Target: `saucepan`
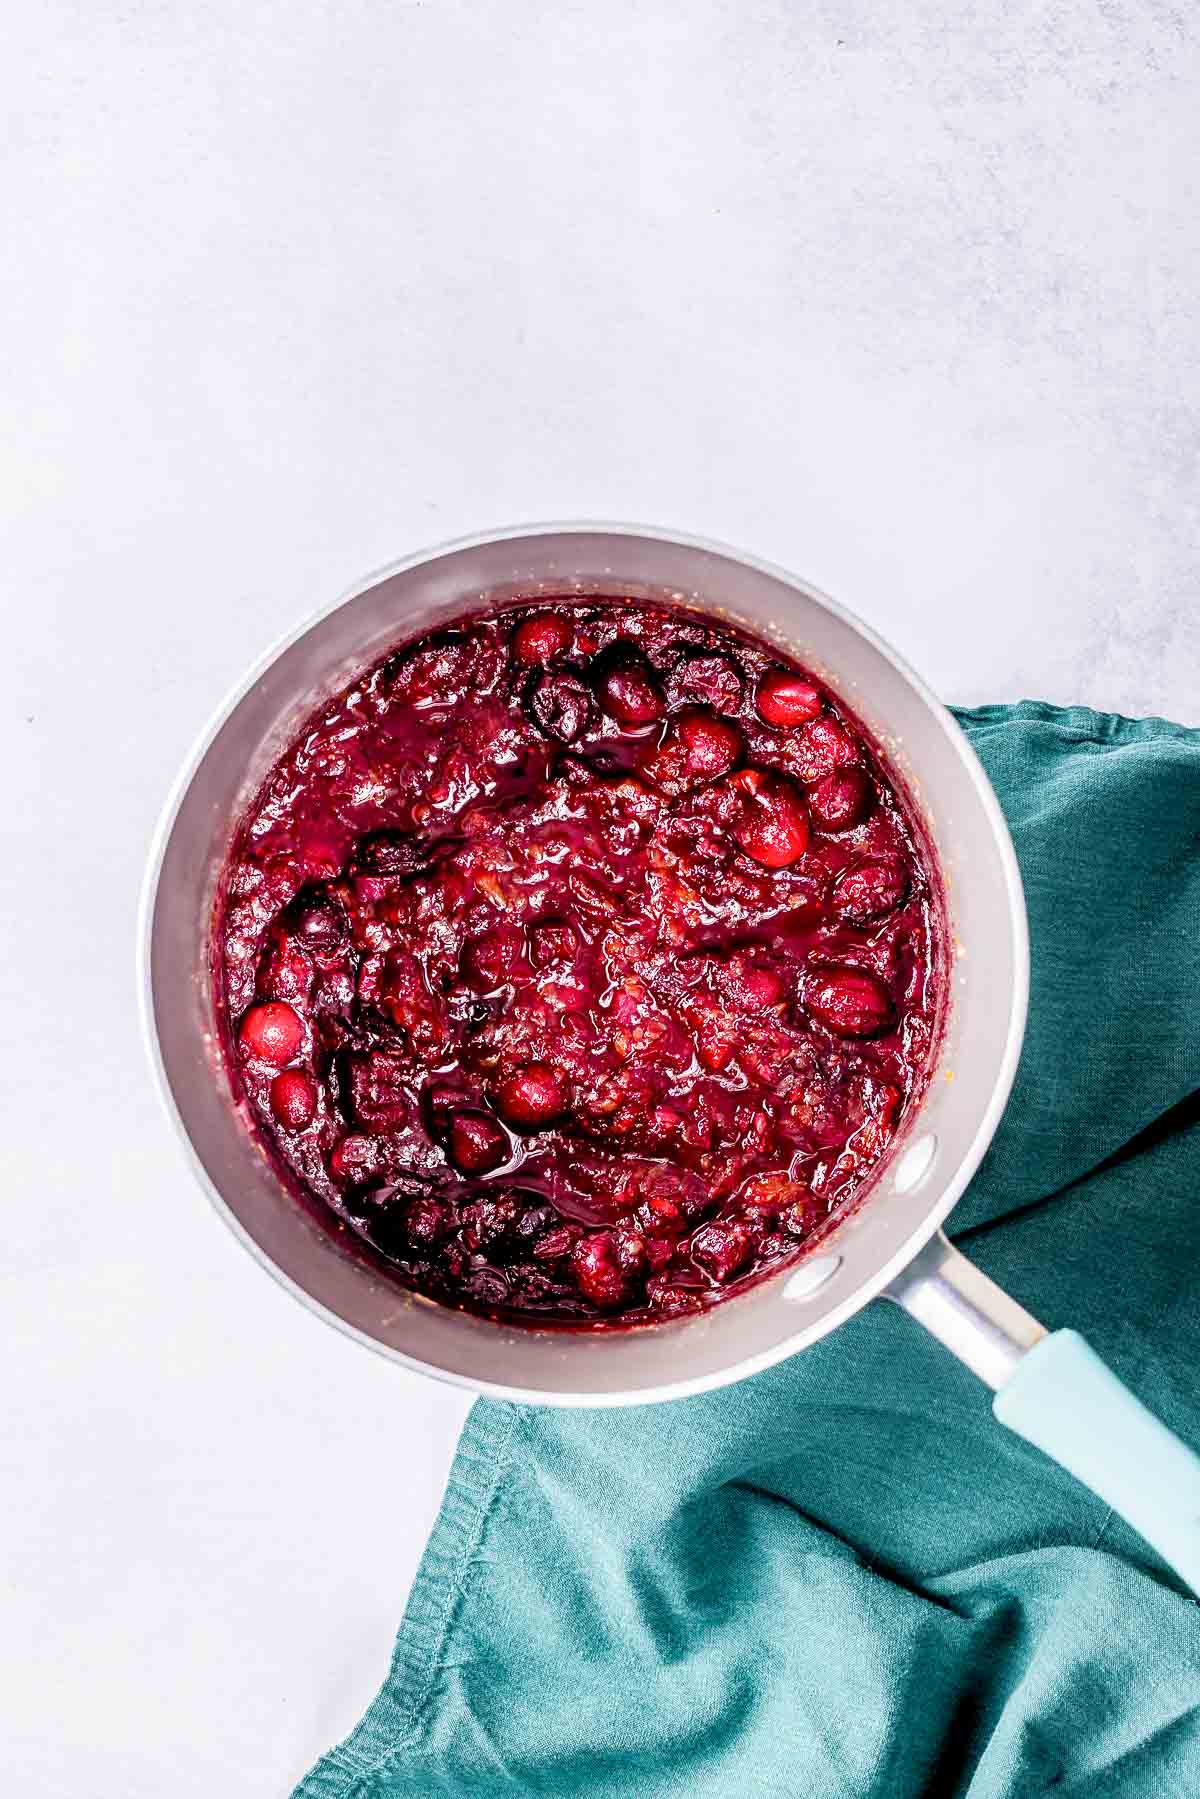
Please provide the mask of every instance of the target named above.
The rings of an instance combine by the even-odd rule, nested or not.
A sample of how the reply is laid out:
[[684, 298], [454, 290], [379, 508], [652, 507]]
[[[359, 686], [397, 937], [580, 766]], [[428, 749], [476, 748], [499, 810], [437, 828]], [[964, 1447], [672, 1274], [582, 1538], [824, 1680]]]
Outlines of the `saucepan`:
[[[802, 580], [738, 552], [690, 537], [619, 525], [517, 527], [403, 559], [334, 603], [268, 654], [222, 709], [184, 770], [165, 812], [148, 875], [143, 912], [142, 981], [148, 1036], [163, 1095], [196, 1171], [223, 1216], [261, 1265], [328, 1322], [406, 1367], [480, 1392], [528, 1403], [592, 1407], [666, 1400], [736, 1381], [806, 1348], [879, 1296], [899, 1303], [995, 1391], [995, 1416], [1069, 1469], [1126, 1517], [1193, 1587], [1200, 1587], [1200, 1460], [1141, 1405], [1073, 1331], [1046, 1329], [947, 1242], [941, 1228], [980, 1163], [1001, 1117], [1019, 1061], [1028, 995], [1028, 938], [1020, 876], [1005, 821], [983, 770], [952, 716], [879, 634]], [[468, 610], [522, 595], [571, 591], [665, 599], [726, 618], [784, 646], [825, 679], [871, 729], [925, 824], [945, 881], [951, 951], [951, 994], [944, 1036], [924, 1098], [869, 1194], [797, 1264], [699, 1316], [618, 1332], [541, 1331], [488, 1321], [414, 1295], [285, 1189], [239, 1114], [220, 1052], [208, 943], [217, 879], [235, 822], [303, 716], [393, 644]]]

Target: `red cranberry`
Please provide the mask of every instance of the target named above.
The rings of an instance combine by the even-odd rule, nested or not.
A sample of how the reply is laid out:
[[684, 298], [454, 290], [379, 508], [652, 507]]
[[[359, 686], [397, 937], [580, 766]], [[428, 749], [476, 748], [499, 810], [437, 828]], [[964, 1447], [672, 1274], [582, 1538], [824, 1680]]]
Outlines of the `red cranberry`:
[[447, 1134], [447, 1151], [451, 1160], [461, 1172], [470, 1175], [481, 1175], [491, 1172], [509, 1159], [511, 1154], [509, 1140], [500, 1125], [485, 1112], [464, 1110], [450, 1115]]
[[695, 651], [685, 655], [672, 672], [669, 685], [672, 700], [676, 703], [688, 703], [707, 706], [720, 713], [735, 713], [740, 710], [744, 695], [742, 676], [731, 658], [719, 652]]
[[517, 661], [532, 667], [544, 666], [566, 652], [572, 641], [573, 633], [571, 625], [561, 616], [549, 611], [541, 611], [525, 619], [515, 631], [512, 641], [512, 652]]
[[315, 884], [301, 889], [283, 911], [280, 922], [284, 930], [296, 939], [307, 950], [316, 955], [331, 955], [341, 947], [348, 935], [349, 923], [344, 907], [325, 885]]
[[624, 1302], [628, 1289], [628, 1277], [620, 1259], [616, 1237], [612, 1231], [597, 1231], [583, 1237], [576, 1245], [571, 1258], [572, 1273], [579, 1290], [599, 1309], [614, 1309]]
[[745, 746], [741, 734], [735, 726], [715, 714], [698, 709], [690, 709], [679, 714], [672, 725], [672, 734], [683, 750], [688, 775], [696, 782], [713, 781], [730, 772], [741, 758]]
[[769, 771], [747, 769], [731, 777], [730, 785], [737, 790], [742, 800], [741, 814], [733, 824], [732, 833], [739, 846], [755, 861], [770, 869], [781, 869], [791, 866], [805, 853], [809, 839], [809, 821], [803, 798], [795, 784], [784, 777]]
[[815, 783], [835, 769], [856, 763], [860, 758], [856, 742], [834, 717], [826, 715], [813, 720], [801, 733], [794, 750], [795, 766], [801, 780], [808, 784]]
[[859, 766], [848, 766], [833, 771], [818, 781], [808, 794], [808, 803], [811, 816], [818, 829], [830, 834], [845, 831], [861, 823], [870, 812], [874, 799], [873, 788], [865, 770]]
[[577, 676], [566, 671], [545, 671], [534, 675], [527, 686], [525, 694], [525, 705], [535, 725], [547, 736], [563, 743], [573, 743], [585, 734], [592, 720], [592, 699], [589, 690]]
[[837, 916], [854, 925], [864, 925], [881, 918], [904, 902], [909, 888], [908, 872], [898, 860], [881, 859], [860, 862], [845, 870], [835, 883], [830, 898], [830, 906]]
[[301, 1020], [291, 1006], [279, 1001], [268, 1001], [252, 1007], [244, 1016], [239, 1031], [239, 1043], [244, 1054], [281, 1067], [296, 1055], [303, 1041], [304, 1028]]
[[844, 1038], [867, 1038], [880, 1035], [892, 1026], [895, 1014], [890, 994], [876, 977], [864, 970], [845, 967], [819, 972], [805, 989], [804, 1002], [809, 1013], [835, 1035]]
[[497, 1105], [502, 1117], [514, 1128], [521, 1131], [540, 1131], [562, 1115], [570, 1101], [567, 1080], [558, 1070], [546, 1063], [532, 1062], [518, 1069], [500, 1083], [496, 1095]]
[[766, 723], [779, 728], [793, 728], [815, 719], [822, 710], [823, 700], [817, 688], [805, 678], [786, 669], [772, 669], [760, 679], [756, 695], [757, 710]]
[[723, 1282], [739, 1271], [750, 1258], [752, 1251], [751, 1241], [744, 1227], [736, 1222], [714, 1221], [703, 1226], [693, 1234], [690, 1247], [693, 1259], [713, 1277]]
[[644, 728], [662, 717], [664, 710], [663, 696], [653, 671], [641, 651], [634, 644], [618, 641], [598, 657], [594, 671], [594, 684], [601, 706], [622, 728], [633, 730]]
[[281, 1126], [290, 1131], [301, 1131], [312, 1122], [317, 1107], [317, 1091], [313, 1080], [302, 1070], [285, 1070], [274, 1077], [270, 1089], [269, 1096], [272, 1113]]

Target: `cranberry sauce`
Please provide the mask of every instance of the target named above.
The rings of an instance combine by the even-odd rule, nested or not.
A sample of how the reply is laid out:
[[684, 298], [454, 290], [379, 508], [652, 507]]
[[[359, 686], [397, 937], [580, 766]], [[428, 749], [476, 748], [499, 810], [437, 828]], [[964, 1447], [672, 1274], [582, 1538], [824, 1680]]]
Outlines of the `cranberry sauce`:
[[571, 596], [469, 620], [394, 652], [313, 718], [276, 767], [237, 834], [223, 884], [216, 955], [235, 1081], [289, 1175], [392, 1263], [405, 1283], [444, 1302], [529, 1323], [643, 1322], [697, 1311], [790, 1261], [870, 1180], [927, 1079], [943, 996], [940, 897], [926, 847], [864, 731], [817, 680], [761, 643], [691, 611]]

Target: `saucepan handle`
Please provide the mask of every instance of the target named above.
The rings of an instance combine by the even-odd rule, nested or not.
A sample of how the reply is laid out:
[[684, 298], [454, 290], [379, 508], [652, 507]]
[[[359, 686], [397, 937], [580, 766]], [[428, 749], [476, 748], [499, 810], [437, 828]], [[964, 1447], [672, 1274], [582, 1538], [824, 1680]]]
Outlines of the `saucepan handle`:
[[885, 1291], [995, 1390], [993, 1409], [999, 1421], [1061, 1464], [1124, 1517], [1194, 1590], [1200, 1592], [1200, 1459], [1127, 1389], [1077, 1332], [1065, 1329], [1050, 1333], [938, 1233]]

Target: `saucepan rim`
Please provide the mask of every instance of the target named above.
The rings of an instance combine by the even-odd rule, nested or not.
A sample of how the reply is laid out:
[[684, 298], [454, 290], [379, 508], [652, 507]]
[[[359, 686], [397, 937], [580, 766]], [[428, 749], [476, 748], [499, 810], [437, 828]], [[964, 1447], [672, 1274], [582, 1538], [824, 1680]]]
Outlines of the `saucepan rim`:
[[[1028, 1006], [1029, 970], [1028, 926], [1020, 875], [1007, 824], [983, 767], [957, 722], [916, 671], [871, 625], [805, 579], [746, 551], [700, 535], [628, 522], [576, 520], [516, 524], [457, 537], [398, 558], [358, 581], [332, 601], [317, 606], [262, 653], [216, 707], [196, 739], [168, 793], [152, 839], [139, 905], [137, 960], [139, 1010], [154, 1081], [167, 1116], [199, 1182], [227, 1226], [266, 1271], [321, 1319], [393, 1362], [465, 1390], [522, 1403], [587, 1407], [644, 1404], [703, 1392], [741, 1379], [788, 1357], [814, 1338], [804, 1329], [754, 1355], [735, 1358], [708, 1373], [669, 1380], [652, 1387], [596, 1392], [534, 1389], [508, 1385], [437, 1366], [381, 1340], [347, 1320], [285, 1272], [242, 1224], [204, 1165], [187, 1129], [166, 1069], [157, 1027], [151, 949], [163, 861], [179, 812], [213, 741], [240, 703], [278, 659], [305, 634], [360, 595], [391, 578], [441, 558], [513, 540], [576, 535], [641, 538], [670, 547], [712, 554], [784, 584], [823, 607], [872, 646], [916, 693], [969, 778], [989, 826], [1003, 873], [1014, 976], [1008, 1023], [998, 1075], [964, 1154], [905, 1242], [884, 1265], [858, 1283], [817, 1334], [826, 1335], [886, 1288], [940, 1227], [974, 1175], [1004, 1111], [1019, 1062]], [[770, 1279], [783, 1284], [794, 1270], [791, 1266]]]

